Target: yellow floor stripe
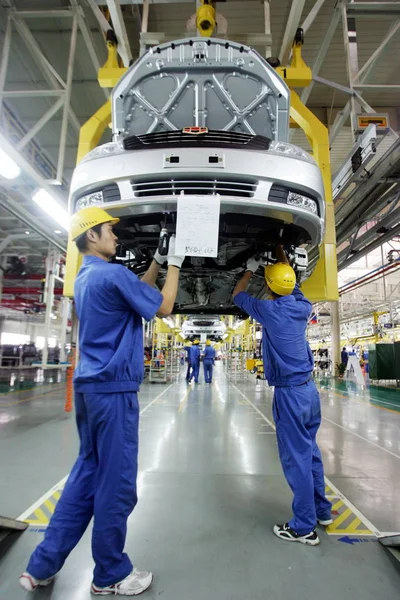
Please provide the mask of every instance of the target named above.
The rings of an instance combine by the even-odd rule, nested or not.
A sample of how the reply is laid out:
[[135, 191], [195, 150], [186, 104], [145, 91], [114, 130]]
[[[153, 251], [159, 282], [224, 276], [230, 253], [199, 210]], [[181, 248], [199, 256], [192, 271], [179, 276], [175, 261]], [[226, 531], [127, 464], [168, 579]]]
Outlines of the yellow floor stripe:
[[50, 500], [52, 499], [48, 499], [44, 501], [44, 506], [49, 510], [51, 514], [53, 514], [55, 509], [55, 504]]
[[343, 507], [343, 503], [344, 504], [342, 500], [339, 500], [337, 503], [332, 506], [332, 511], [338, 510], [342, 505]]
[[336, 531], [336, 530], [349, 516], [353, 514], [351, 510], [352, 509], [347, 508], [337, 519], [335, 519], [334, 523], [326, 529], [330, 532]]
[[347, 528], [345, 529], [337, 529], [333, 531], [328, 531], [329, 528], [327, 528], [327, 533], [331, 535], [356, 535], [354, 536], [361, 535], [366, 535], [373, 536], [374, 534], [373, 532], [367, 529], [363, 530], [357, 530], [354, 532], [349, 532]]
[[38, 520], [41, 524], [48, 524], [49, 520], [49, 519], [46, 515], [42, 510], [41, 508], [37, 508], [34, 512], [33, 514], [34, 514], [36, 518], [34, 519], [27, 519], [27, 522], [33, 523], [37, 523]]
[[360, 525], [362, 522], [359, 518], [355, 518], [348, 526], [346, 529], [347, 532], [352, 533], [357, 533], [357, 529]]
[[58, 490], [51, 496], [56, 500], [57, 500], [60, 498], [61, 494], [62, 489], [61, 491]]

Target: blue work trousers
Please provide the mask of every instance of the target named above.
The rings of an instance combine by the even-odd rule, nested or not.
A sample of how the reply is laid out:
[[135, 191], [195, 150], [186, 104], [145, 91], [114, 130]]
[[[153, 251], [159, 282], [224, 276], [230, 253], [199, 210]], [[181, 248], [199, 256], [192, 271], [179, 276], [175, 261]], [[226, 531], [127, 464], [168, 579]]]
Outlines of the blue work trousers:
[[325, 490], [324, 472], [321, 454], [316, 441], [316, 437], [321, 421], [321, 410], [319, 394], [312, 380], [303, 385], [294, 387], [276, 387], [274, 396], [273, 411], [276, 428], [278, 446], [281, 463], [287, 481], [294, 495], [292, 507], [293, 511], [293, 517], [289, 524], [292, 529], [302, 536], [316, 529], [317, 519], [329, 519], [331, 515], [331, 503], [326, 499]]
[[42, 542], [32, 554], [27, 571], [40, 580], [48, 578], [60, 570], [69, 554], [80, 540], [93, 516], [92, 552], [95, 565], [93, 582], [101, 588], [117, 583], [129, 575], [133, 568], [129, 557], [123, 552], [125, 543], [128, 517], [137, 503], [136, 481], [137, 473], [139, 406], [136, 392], [100, 394], [75, 394], [76, 418], [80, 441], [79, 456], [73, 467]]
[[198, 383], [199, 379], [200, 366], [200, 362], [198, 361], [196, 361], [192, 363], [192, 372], [190, 376], [190, 382], [193, 377], [194, 377], [195, 382]]
[[206, 383], [210, 383], [212, 382], [213, 368], [213, 360], [210, 360], [204, 359], [203, 363], [204, 369], [204, 373], [205, 381]]

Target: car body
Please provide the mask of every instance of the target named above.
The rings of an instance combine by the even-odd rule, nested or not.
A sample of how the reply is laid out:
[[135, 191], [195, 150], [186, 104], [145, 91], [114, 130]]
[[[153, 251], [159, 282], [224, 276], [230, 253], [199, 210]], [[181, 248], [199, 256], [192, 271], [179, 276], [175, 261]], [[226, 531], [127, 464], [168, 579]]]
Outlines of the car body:
[[[255, 51], [245, 46], [225, 40], [194, 38], [164, 44], [151, 49], [130, 68], [112, 91], [112, 141], [94, 149], [77, 165], [72, 180], [70, 201], [73, 212], [90, 204], [101, 204], [112, 214], [122, 219], [117, 231], [122, 245], [131, 252], [130, 267], [139, 273], [144, 269], [157, 245], [160, 230], [164, 225], [172, 234], [176, 227], [177, 197], [183, 195], [220, 195], [219, 249], [217, 258], [186, 257], [175, 312], [219, 314], [235, 312], [230, 296], [236, 278], [251, 255], [267, 253], [278, 242], [293, 246], [315, 247], [321, 243], [324, 233], [325, 211], [323, 183], [320, 171], [313, 158], [302, 149], [288, 143], [290, 92], [276, 71]], [[262, 293], [262, 278], [259, 274], [252, 283], [252, 293]]]
[[226, 325], [219, 317], [210, 315], [211, 316], [199, 317], [191, 317], [184, 321], [181, 328], [183, 336], [187, 339], [192, 341], [197, 338], [202, 340], [206, 335], [206, 339], [213, 341], [221, 341], [226, 333]]

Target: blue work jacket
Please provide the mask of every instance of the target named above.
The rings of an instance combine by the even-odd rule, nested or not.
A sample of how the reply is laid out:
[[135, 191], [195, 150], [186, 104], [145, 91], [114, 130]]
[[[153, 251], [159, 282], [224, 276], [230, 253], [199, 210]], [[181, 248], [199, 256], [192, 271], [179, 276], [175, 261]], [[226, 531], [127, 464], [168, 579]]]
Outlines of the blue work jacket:
[[189, 355], [190, 361], [192, 365], [198, 362], [200, 362], [200, 349], [199, 345], [194, 345], [190, 347], [190, 351]]
[[214, 361], [215, 357], [215, 349], [210, 346], [206, 346], [204, 353], [204, 361]]
[[79, 320], [79, 348], [80, 358], [75, 372], [74, 381], [75, 390], [84, 393], [105, 393], [138, 391], [144, 372], [142, 318], [149, 320], [153, 318], [161, 305], [163, 298], [159, 291], [140, 280], [137, 276], [121, 265], [108, 263], [100, 258], [91, 255], [83, 257], [83, 264], [78, 274], [74, 287], [76, 309]]
[[312, 352], [306, 339], [306, 328], [311, 313], [312, 305], [296, 285], [291, 295], [279, 297], [275, 300], [259, 300], [244, 292], [238, 293], [234, 299], [234, 303], [263, 326], [263, 359], [265, 376], [271, 386], [295, 386], [306, 382], [313, 370], [314, 364]]

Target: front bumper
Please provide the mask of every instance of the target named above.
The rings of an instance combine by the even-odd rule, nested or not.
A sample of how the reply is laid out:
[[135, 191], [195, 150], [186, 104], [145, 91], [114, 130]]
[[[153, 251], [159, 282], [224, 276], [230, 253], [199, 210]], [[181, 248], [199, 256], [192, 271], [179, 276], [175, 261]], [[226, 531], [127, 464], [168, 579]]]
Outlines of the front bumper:
[[[322, 178], [317, 165], [294, 157], [267, 151], [258, 151], [206, 148], [174, 148], [173, 151], [160, 149], [137, 151], [124, 151], [118, 154], [91, 158], [80, 163], [75, 169], [71, 186], [70, 201], [71, 211], [75, 212], [81, 198], [97, 190], [107, 189], [110, 193], [104, 193], [105, 207], [114, 216], [121, 217], [175, 211], [178, 194], [219, 194], [221, 198], [221, 213], [234, 213], [254, 215], [276, 219], [284, 224], [291, 224], [306, 231], [311, 244], [320, 244], [324, 233], [325, 211], [324, 194]], [[284, 190], [294, 191], [312, 198], [317, 203], [317, 215], [305, 209], [286, 204]]]

